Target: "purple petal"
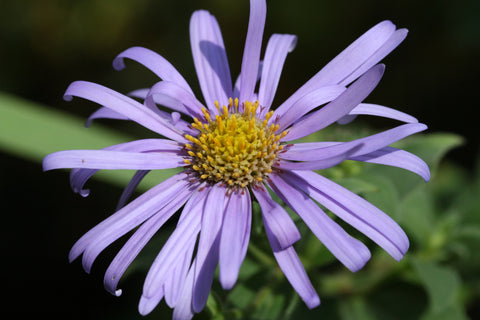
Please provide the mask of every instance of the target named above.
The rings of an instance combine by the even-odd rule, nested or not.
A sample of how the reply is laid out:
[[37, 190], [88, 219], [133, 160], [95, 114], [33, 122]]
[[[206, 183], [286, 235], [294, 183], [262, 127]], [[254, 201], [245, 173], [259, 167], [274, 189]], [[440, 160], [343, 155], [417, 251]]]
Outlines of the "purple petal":
[[151, 170], [138, 170], [134, 175], [122, 193], [116, 208], [117, 211], [123, 207], [126, 204], [138, 185], [142, 180], [150, 171]]
[[250, 0], [250, 12], [248, 28], [242, 61], [239, 100], [242, 102], [247, 101], [251, 101], [254, 93], [260, 58], [263, 34], [266, 17], [266, 0]]
[[[283, 113], [285, 109], [289, 109], [293, 103], [310, 92], [322, 86], [339, 84], [355, 71], [363, 65], [385, 44], [395, 31], [395, 26], [389, 21], [383, 21], [370, 29], [350, 45], [336, 57], [332, 60], [313, 77], [300, 88], [280, 106], [277, 109], [278, 112]], [[370, 64], [368, 69], [379, 61]]]
[[349, 269], [354, 272], [362, 268], [371, 256], [369, 250], [363, 243], [352, 237], [348, 234], [335, 222], [312, 200], [304, 193], [298, 190], [298, 186], [288, 181], [281, 175], [272, 174], [270, 177], [272, 181], [270, 184], [271, 188], [278, 194], [280, 198], [292, 208], [302, 219], [317, 237], [329, 250], [338, 259]]
[[308, 308], [312, 309], [320, 305], [320, 299], [312, 285], [304, 268], [300, 260], [293, 247], [291, 246], [281, 250], [277, 247], [275, 237], [267, 225], [265, 225], [266, 234], [272, 247], [274, 255], [281, 269], [292, 286], [306, 304]]
[[280, 125], [280, 130], [282, 130], [289, 126], [303, 116], [315, 108], [326, 103], [336, 99], [341, 94], [346, 90], [343, 86], [333, 85], [331, 86], [325, 86], [315, 90], [306, 95], [293, 104], [289, 109], [285, 110], [285, 112], [281, 114], [276, 112], [273, 117], [279, 116], [278, 124]]
[[317, 131], [333, 123], [348, 113], [368, 96], [378, 84], [383, 74], [385, 68], [384, 65], [377, 65], [368, 71], [358, 80], [354, 83], [337, 98], [319, 110], [314, 112], [311, 114], [304, 117], [293, 125], [289, 130], [284, 140], [289, 141], [300, 138]]
[[[234, 97], [238, 97], [239, 95], [240, 90], [241, 74], [239, 74], [235, 81], [233, 95]], [[263, 61], [260, 61], [259, 63], [257, 77], [255, 81], [257, 82], [260, 81], [262, 72], [263, 72]], [[252, 99], [252, 101], [256, 101], [257, 99], [255, 96], [255, 92]]]
[[155, 84], [149, 91], [145, 100], [145, 105], [151, 106], [156, 103], [188, 115], [192, 117], [202, 117], [202, 109], [203, 105], [195, 98], [196, 97], [183, 89], [183, 88], [172, 82], [161, 81]]
[[175, 229], [172, 233], [152, 264], [145, 280], [143, 294], [146, 297], [150, 297], [161, 287], [165, 284], [165, 282], [174, 266], [181, 262], [184, 256], [188, 251], [191, 246], [195, 244], [197, 236], [200, 231], [202, 213], [204, 208], [207, 191], [199, 187], [193, 194], [183, 209], [181, 216]]
[[193, 58], [200, 85], [206, 104], [211, 111], [216, 112], [214, 103], [216, 100], [222, 105], [228, 105], [228, 98], [232, 96], [232, 87], [230, 71], [228, 61], [222, 36], [217, 20], [207, 11], [201, 10], [193, 13], [190, 22], [190, 38]]
[[[364, 63], [349, 76], [340, 82], [341, 85], [347, 85], [353, 81], [370, 68], [379, 62], [399, 45], [406, 37], [408, 33], [408, 29], [400, 29], [391, 34], [387, 41], [384, 42], [380, 48], [379, 48], [371, 55], [366, 59]], [[383, 23], [388, 24], [388, 22], [383, 22], [378, 25], [379, 26]]]
[[271, 243], [280, 250], [284, 249], [290, 246], [300, 239], [301, 236], [295, 224], [282, 206], [273, 200], [267, 190], [266, 191], [263, 186], [258, 188], [251, 188], [251, 189], [257, 200], [262, 210], [262, 217], [265, 225], [267, 225], [272, 235]]
[[132, 47], [119, 54], [113, 61], [113, 67], [117, 70], [121, 70], [125, 68], [124, 59], [125, 58], [131, 59], [138, 62], [146, 67], [156, 74], [160, 78], [165, 81], [170, 81], [175, 83], [183, 88], [190, 93], [193, 94], [193, 92], [188, 84], [183, 77], [167, 60], [157, 53], [148, 49], [141, 47]]
[[107, 290], [113, 294], [115, 294], [118, 282], [127, 268], [151, 238], [175, 212], [186, 202], [190, 195], [190, 191], [178, 193], [176, 197], [157, 212], [157, 213], [142, 224], [129, 239], [114, 258], [107, 270], [104, 277], [104, 285]]
[[417, 174], [423, 178], [426, 182], [430, 180], [430, 171], [428, 166], [423, 160], [416, 156], [406, 151], [393, 148], [389, 147], [386, 147], [364, 155], [351, 158], [351, 160], [360, 161], [385, 165], [397, 167], [405, 169]]
[[191, 267], [188, 273], [183, 286], [181, 289], [181, 293], [178, 301], [174, 309], [173, 314], [172, 320], [189, 320], [193, 318], [194, 312], [192, 306], [193, 295], [194, 277], [195, 272], [196, 258], [193, 262]]
[[91, 244], [96, 242], [97, 240], [110, 232], [117, 232], [119, 227], [123, 228], [129, 224], [139, 225], [155, 213], [174, 198], [175, 194], [187, 188], [189, 184], [187, 175], [182, 172], [164, 181], [146, 192], [123, 208], [112, 215], [90, 230], [77, 241], [72, 248], [69, 255], [69, 260], [72, 261], [80, 255]]
[[70, 101], [74, 95], [97, 103], [113, 110], [151, 130], [171, 139], [182, 142], [186, 142], [182, 132], [167, 122], [153, 111], [133, 99], [123, 95], [115, 91], [100, 85], [94, 83], [82, 81], [75, 81], [67, 89], [64, 95], [65, 100]]
[[139, 153], [105, 150], [70, 150], [66, 151], [61, 151], [50, 154], [45, 157], [43, 161], [43, 167], [44, 171], [63, 168], [107, 169], [118, 170], [118, 169], [141, 170], [148, 170], [174, 168], [185, 165], [183, 156], [163, 152], [153, 153]]
[[152, 296], [148, 297], [146, 297], [142, 295], [139, 304], [138, 308], [139, 312], [142, 316], [145, 316], [149, 314], [158, 304], [163, 298], [164, 296], [164, 288], [160, 287]]
[[[138, 152], [165, 151], [163, 152], [174, 151], [179, 151], [182, 147], [181, 145], [171, 140], [159, 139], [144, 139], [110, 146], [103, 149], [104, 150]], [[94, 175], [99, 170], [91, 169], [72, 169], [70, 176], [70, 183], [74, 192], [79, 193], [83, 196], [88, 196], [89, 190], [83, 190], [83, 187], [90, 177]]]
[[337, 155], [344, 154], [352, 150], [354, 151], [347, 156], [350, 158], [365, 155], [385, 147], [408, 136], [426, 129], [426, 125], [419, 123], [414, 123], [410, 124], [405, 124], [383, 132], [348, 142], [340, 143], [325, 147], [321, 147], [325, 144], [320, 144], [318, 149], [315, 147], [315, 143], [307, 144], [310, 148], [302, 146], [302, 144], [295, 144], [289, 148], [288, 148], [286, 152], [280, 154], [280, 158], [283, 159], [303, 161], [317, 161], [331, 158]]
[[224, 289], [231, 289], [237, 280], [239, 271], [246, 254], [250, 237], [252, 213], [251, 208], [251, 201], [249, 192], [242, 190], [231, 194], [225, 211], [225, 215], [221, 233], [219, 252], [219, 275], [221, 284]]
[[379, 105], [373, 104], [362, 103], [357, 106], [346, 116], [338, 121], [340, 124], [344, 124], [348, 123], [352, 120], [358, 115], [370, 115], [382, 117], [396, 120], [401, 121], [407, 123], [418, 123], [417, 119], [407, 114], [394, 109]]
[[[161, 210], [164, 206], [169, 204], [176, 197], [181, 198], [192, 191], [180, 183], [168, 190], [163, 190], [163, 193], [157, 195], [145, 200], [143, 204], [138, 205], [133, 202], [130, 208], [128, 204], [125, 208], [126, 210], [134, 208], [129, 211], [130, 216], [111, 224], [103, 229], [106, 229], [101, 234], [97, 234], [95, 239], [90, 242], [83, 252], [82, 263], [84, 269], [88, 274], [92, 265], [96, 258], [105, 248], [118, 239]], [[167, 211], [163, 213], [168, 216], [165, 218], [167, 219], [176, 212], [174, 211]]]
[[293, 51], [297, 42], [297, 37], [293, 35], [283, 34], [273, 34], [269, 39], [265, 53], [259, 89], [258, 98], [260, 105], [268, 109], [272, 104], [278, 85], [285, 60], [288, 53]]
[[193, 252], [195, 248], [195, 241], [192, 241], [192, 244], [184, 255], [179, 261], [176, 266], [171, 269], [171, 276], [167, 278], [164, 286], [165, 288], [165, 301], [169, 307], [174, 308], [181, 297], [183, 287], [184, 287], [187, 280], [187, 275], [189, 270], [192, 265], [192, 258]]
[[86, 127], [90, 127], [93, 120], [98, 119], [105, 119], [126, 120], [130, 120], [127, 117], [115, 111], [105, 107], [101, 107], [87, 118], [85, 125]]
[[350, 156], [360, 147], [358, 146], [355, 147], [344, 152], [345, 153], [333, 154], [327, 158], [315, 161], [297, 162], [292, 162], [279, 159], [274, 165], [275, 169], [276, 168], [287, 170], [321, 170], [333, 167], [350, 158]]
[[202, 217], [201, 231], [196, 258], [192, 305], [195, 312], [200, 312], [204, 307], [206, 303], [211, 287], [215, 270], [218, 263], [219, 255], [219, 241], [224, 211], [225, 195], [226, 191], [225, 187], [214, 185], [208, 193]]
[[364, 199], [335, 183], [313, 172], [305, 171], [294, 171], [293, 173], [300, 178], [296, 178], [292, 175], [284, 175], [288, 180], [335, 214], [343, 220], [351, 225], [367, 236], [389, 253], [395, 259], [400, 261], [408, 249], [409, 245], [408, 239], [404, 231], [387, 215]]

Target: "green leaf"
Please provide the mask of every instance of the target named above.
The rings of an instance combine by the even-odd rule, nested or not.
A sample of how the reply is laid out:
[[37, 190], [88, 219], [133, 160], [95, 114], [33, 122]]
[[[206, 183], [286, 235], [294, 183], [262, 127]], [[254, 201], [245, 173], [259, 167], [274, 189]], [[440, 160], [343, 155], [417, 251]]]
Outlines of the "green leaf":
[[426, 244], [433, 231], [435, 224], [435, 220], [433, 204], [433, 200], [430, 194], [425, 187], [413, 189], [400, 204], [400, 211], [401, 211], [398, 222], [408, 230], [408, 234], [420, 245]]
[[369, 309], [368, 305], [363, 297], [352, 297], [347, 299], [340, 301], [339, 309], [340, 313], [342, 319], [347, 320], [372, 320], [377, 319]]
[[[88, 130], [84, 126], [84, 120], [66, 113], [58, 111], [36, 103], [8, 95], [0, 92], [0, 117], [2, 121], [0, 128], [0, 149], [21, 158], [40, 163], [47, 154], [61, 150], [78, 149], [98, 149], [133, 140], [132, 137], [103, 127], [97, 124]], [[93, 177], [120, 186], [125, 186], [131, 178], [133, 171], [114, 170], [116, 171], [103, 170]], [[179, 171], [179, 169], [157, 170], [147, 175], [139, 189], [147, 189]]]
[[434, 264], [430, 262], [417, 260], [412, 260], [420, 280], [423, 284], [427, 292], [429, 298], [430, 304], [429, 312], [435, 314], [439, 314], [455, 305], [460, 289], [460, 279], [457, 272], [447, 267]]

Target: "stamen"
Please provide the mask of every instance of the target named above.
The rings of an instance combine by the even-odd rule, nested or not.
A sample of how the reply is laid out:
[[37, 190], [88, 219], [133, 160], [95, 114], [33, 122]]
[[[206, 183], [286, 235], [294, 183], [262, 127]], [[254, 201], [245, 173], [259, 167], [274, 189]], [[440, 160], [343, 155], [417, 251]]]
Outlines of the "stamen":
[[272, 171], [272, 167], [277, 158], [277, 154], [285, 149], [278, 141], [285, 136], [286, 132], [275, 134], [279, 129], [279, 125], [275, 123], [269, 123], [274, 111], [267, 112], [264, 118], [257, 117], [257, 111], [261, 116], [263, 109], [258, 102], [244, 101], [239, 109], [239, 98], [229, 98], [228, 105], [220, 106], [219, 101], [214, 102], [219, 114], [213, 118], [208, 110], [202, 107], [202, 113], [206, 120], [195, 118], [191, 128], [196, 128], [199, 132], [198, 136], [184, 135], [190, 143], [184, 144], [189, 158], [184, 160], [185, 164], [191, 165], [192, 171], [198, 178], [209, 183], [221, 183], [234, 190], [250, 186], [259, 187], [258, 183], [264, 181]]

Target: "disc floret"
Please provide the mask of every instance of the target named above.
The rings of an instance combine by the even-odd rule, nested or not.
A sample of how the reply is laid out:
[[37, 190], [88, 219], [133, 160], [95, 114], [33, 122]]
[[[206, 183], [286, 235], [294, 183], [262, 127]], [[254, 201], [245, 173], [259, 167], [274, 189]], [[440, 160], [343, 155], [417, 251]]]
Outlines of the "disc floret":
[[199, 131], [198, 136], [184, 135], [191, 143], [184, 144], [189, 155], [184, 160], [202, 180], [212, 183], [223, 182], [228, 186], [234, 188], [243, 188], [264, 180], [272, 170], [272, 166], [278, 154], [283, 148], [279, 141], [287, 132], [277, 133], [280, 125], [268, 123], [274, 112], [268, 112], [262, 119], [256, 114], [260, 103], [247, 101], [239, 107], [238, 99], [229, 98], [229, 105], [221, 107], [216, 100], [215, 104], [219, 115], [213, 115], [203, 107], [202, 110], [204, 119], [195, 118], [191, 126]]

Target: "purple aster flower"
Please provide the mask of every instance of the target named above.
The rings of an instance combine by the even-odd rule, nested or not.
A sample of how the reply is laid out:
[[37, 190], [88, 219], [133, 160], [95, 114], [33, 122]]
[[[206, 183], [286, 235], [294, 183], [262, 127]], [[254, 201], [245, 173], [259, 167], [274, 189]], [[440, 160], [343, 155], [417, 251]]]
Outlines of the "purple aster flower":
[[[413, 172], [428, 180], [429, 170], [425, 163], [413, 154], [388, 146], [407, 136], [425, 130], [426, 126], [407, 114], [382, 106], [362, 102], [381, 80], [385, 66], [377, 63], [406, 38], [407, 30], [398, 29], [389, 21], [381, 22], [366, 32], [317, 73], [277, 108], [271, 107], [286, 56], [296, 46], [296, 36], [276, 33], [270, 37], [262, 61], [260, 57], [266, 13], [266, 0], [251, 0], [250, 16], [240, 75], [233, 85], [220, 29], [215, 18], [208, 11], [195, 11], [190, 22], [190, 35], [193, 58], [205, 104], [199, 101], [188, 84], [175, 68], [161, 56], [145, 48], [135, 47], [122, 52], [114, 61], [114, 68], [122, 70], [125, 57], [137, 61], [156, 73], [162, 80], [149, 89], [136, 90], [131, 96], [144, 99], [143, 103], [97, 84], [81, 81], [73, 82], [66, 91], [65, 99], [70, 101], [74, 95], [103, 105], [88, 119], [107, 118], [132, 120], [165, 138], [139, 140], [111, 146], [101, 150], [74, 150], [52, 153], [43, 160], [44, 170], [72, 168], [70, 179], [74, 191], [86, 197], [85, 182], [100, 169], [126, 169], [137, 170], [121, 197], [118, 210], [79, 239], [72, 248], [69, 257], [71, 261], [82, 255], [83, 268], [88, 272], [97, 256], [110, 244], [132, 230], [133, 234], [117, 254], [105, 274], [104, 283], [107, 290], [119, 296], [118, 282], [127, 268], [150, 239], [175, 212], [182, 210], [176, 227], [152, 264], [146, 278], [139, 306], [140, 314], [148, 314], [163, 298], [173, 310], [173, 319], [188, 319], [205, 307], [217, 266], [222, 287], [228, 290], [234, 286], [249, 243], [252, 217], [252, 196], [259, 202], [266, 234], [278, 264], [291, 284], [309, 308], [318, 306], [320, 301], [292, 245], [301, 238], [298, 229], [284, 208], [270, 197], [270, 189], [296, 212], [323, 244], [352, 272], [361, 269], [370, 257], [368, 248], [345, 231], [317, 205], [316, 201], [371, 239], [397, 260], [401, 260], [410, 245], [406, 234], [390, 217], [362, 198], [313, 171], [332, 167], [347, 159], [399, 167]], [[373, 115], [395, 119], [405, 123], [389, 130], [349, 142], [329, 142], [290, 143], [337, 122], [343, 125], [358, 115]], [[183, 171], [162, 182], [134, 200], [127, 202], [136, 187], [149, 170], [183, 167]], [[171, 113], [160, 110], [158, 104], [170, 109]]]

